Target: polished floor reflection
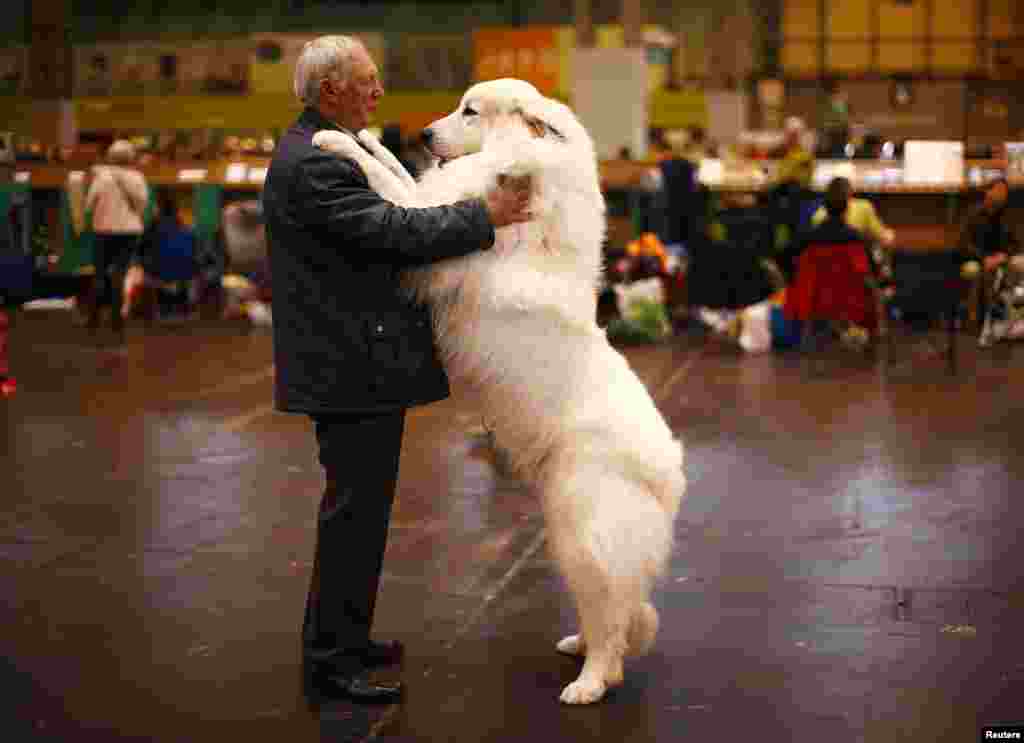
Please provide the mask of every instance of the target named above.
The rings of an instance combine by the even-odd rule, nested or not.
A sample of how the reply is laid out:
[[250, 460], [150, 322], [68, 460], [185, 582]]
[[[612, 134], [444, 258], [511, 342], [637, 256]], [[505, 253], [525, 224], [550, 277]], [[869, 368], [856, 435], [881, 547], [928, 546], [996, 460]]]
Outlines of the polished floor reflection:
[[405, 642], [407, 701], [395, 707], [361, 708], [320, 698], [303, 684], [297, 635], [311, 558], [314, 517], [322, 483], [308, 422], [270, 409], [270, 344], [267, 332], [212, 325], [134, 333], [122, 357], [96, 351], [64, 313], [19, 313], [12, 328], [12, 365], [21, 389], [0, 403], [0, 622], [3, 741], [527, 741], [827, 740], [832, 741], [977, 740], [982, 723], [1024, 721], [1024, 563], [1019, 554], [1024, 511], [1024, 349], [1007, 347], [979, 353], [965, 338], [956, 376], [918, 340], [897, 344], [887, 365], [839, 355], [812, 372], [793, 355], [748, 356], [694, 339], [626, 352], [688, 448], [689, 493], [680, 515], [672, 567], [655, 594], [663, 628], [653, 654], [628, 664], [626, 684], [594, 708], [565, 708], [556, 699], [577, 668], [552, 648], [574, 622], [570, 600], [545, 552], [543, 524], [534, 497], [500, 470], [469, 400], [453, 400], [417, 411], [410, 417], [378, 611], [378, 634]]

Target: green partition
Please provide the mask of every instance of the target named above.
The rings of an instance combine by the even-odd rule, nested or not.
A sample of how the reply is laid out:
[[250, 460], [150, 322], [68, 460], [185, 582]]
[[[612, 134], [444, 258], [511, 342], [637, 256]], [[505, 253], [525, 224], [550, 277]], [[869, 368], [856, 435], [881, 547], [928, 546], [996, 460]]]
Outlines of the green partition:
[[215, 239], [216, 233], [220, 225], [221, 211], [224, 187], [214, 184], [198, 184], [195, 188], [193, 195], [193, 232], [198, 243], [208, 244]]
[[91, 212], [86, 211], [85, 220], [85, 227], [81, 233], [76, 232], [74, 226], [71, 214], [70, 199], [66, 189], [61, 190], [61, 222], [63, 233], [63, 249], [55, 268], [56, 273], [73, 274], [89, 274], [93, 273], [94, 253], [94, 236], [91, 230]]

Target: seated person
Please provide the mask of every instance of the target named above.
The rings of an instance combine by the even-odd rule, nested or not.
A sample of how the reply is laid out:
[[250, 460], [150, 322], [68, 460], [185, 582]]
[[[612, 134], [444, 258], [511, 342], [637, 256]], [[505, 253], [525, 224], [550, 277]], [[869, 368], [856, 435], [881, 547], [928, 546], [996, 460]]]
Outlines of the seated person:
[[[839, 177], [830, 182], [836, 184], [836, 188], [846, 189], [848, 196], [848, 206], [843, 218], [846, 224], [864, 235], [876, 246], [884, 250], [893, 244], [895, 237], [895, 232], [881, 221], [872, 203], [867, 199], [852, 197], [852, 186], [847, 178]], [[876, 265], [886, 277], [892, 275], [883, 251], [872, 253]], [[812, 225], [818, 225], [825, 221], [827, 214], [826, 207], [820, 206], [812, 217]]]
[[[815, 212], [811, 227], [800, 232], [781, 257], [787, 265], [795, 266], [800, 254], [808, 244], [821, 243], [837, 244], [853, 242], [862, 242], [866, 248], [870, 240], [870, 236], [846, 219], [851, 211], [851, 190], [849, 181], [844, 178], [834, 178], [825, 191], [824, 204], [820, 208], [823, 213], [821, 219]], [[867, 250], [867, 255], [872, 272], [878, 274], [878, 267], [871, 253]]]
[[1005, 221], [1006, 205], [1009, 193], [1008, 181], [1004, 178], [998, 178], [988, 184], [984, 192], [983, 201], [969, 212], [961, 231], [960, 242], [960, 254], [965, 261], [961, 270], [964, 278], [972, 278], [982, 274], [981, 284], [982, 290], [978, 296], [978, 316], [984, 316], [992, 301], [992, 294], [996, 287], [996, 270], [1009, 264], [1020, 270], [1024, 270], [1024, 259], [1019, 242], [1011, 227]]
[[991, 275], [996, 268], [1007, 263], [1009, 256], [1021, 253], [1021, 246], [1013, 231], [1005, 221], [1006, 205], [1009, 193], [1008, 181], [1004, 178], [999, 178], [986, 186], [983, 202], [970, 211], [961, 231], [961, 250], [965, 256], [978, 262], [977, 267], [984, 269], [986, 275]]
[[777, 177], [777, 183], [795, 183], [804, 189], [808, 189], [812, 183], [815, 166], [815, 159], [813, 153], [805, 147], [803, 140], [806, 132], [806, 126], [802, 119], [795, 117], [791, 117], [786, 120], [784, 128], [784, 141], [779, 153], [780, 159], [778, 166]]
[[[812, 296], [814, 280], [831, 281], [836, 277], [830, 276], [818, 266], [811, 268], [818, 274], [810, 282], [802, 272], [804, 265], [801, 258], [805, 250], [814, 246], [840, 247], [844, 245], [857, 244], [857, 254], [851, 257], [850, 266], [863, 280], [877, 274], [877, 268], [867, 245], [867, 237], [844, 220], [849, 207], [850, 195], [849, 183], [836, 178], [829, 186], [825, 195], [826, 218], [821, 223], [803, 232], [795, 242], [791, 258], [797, 269], [795, 280], [786, 291], [786, 312], [792, 317], [803, 320], [813, 317], [819, 309], [820, 300]], [[876, 321], [873, 304], [868, 301], [867, 291], [859, 291], [863, 285], [862, 281], [855, 281], [858, 291], [855, 297], [849, 291], [842, 295], [826, 292], [828, 309], [838, 311], [846, 317], [839, 328], [842, 340], [852, 345], [862, 346], [868, 337], [865, 327], [873, 327]], [[843, 282], [843, 287], [850, 286], [850, 282]]]
[[169, 319], [186, 316], [190, 310], [190, 286], [196, 274], [193, 233], [182, 221], [173, 195], [168, 188], [157, 191], [157, 208], [143, 260], [144, 269], [156, 286], [157, 307], [161, 316]]
[[[848, 178], [838, 177], [829, 183], [831, 188], [835, 183], [835, 188], [844, 189], [847, 193], [847, 208], [842, 220], [848, 225], [870, 239], [887, 246], [892, 244], [896, 234], [881, 221], [873, 205], [868, 199], [852, 197], [852, 186]], [[812, 225], [818, 225], [824, 222], [827, 216], [827, 208], [823, 205], [812, 215]]]

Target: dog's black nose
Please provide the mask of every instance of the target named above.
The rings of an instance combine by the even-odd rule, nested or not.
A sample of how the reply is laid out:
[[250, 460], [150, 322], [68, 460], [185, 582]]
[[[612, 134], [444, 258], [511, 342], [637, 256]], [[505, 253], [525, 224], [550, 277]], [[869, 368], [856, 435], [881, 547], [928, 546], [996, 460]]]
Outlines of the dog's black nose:
[[429, 128], [425, 128], [421, 133], [420, 137], [421, 143], [425, 146], [429, 146], [434, 138], [434, 132]]

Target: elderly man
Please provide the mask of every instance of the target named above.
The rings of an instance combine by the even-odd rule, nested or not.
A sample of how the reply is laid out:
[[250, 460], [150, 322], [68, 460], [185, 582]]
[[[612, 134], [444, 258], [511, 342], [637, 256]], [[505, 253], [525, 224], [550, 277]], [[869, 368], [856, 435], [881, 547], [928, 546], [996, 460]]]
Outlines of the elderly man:
[[399, 275], [404, 269], [491, 248], [496, 228], [528, 220], [528, 193], [500, 188], [481, 199], [432, 208], [416, 209], [397, 207], [374, 192], [357, 163], [313, 148], [311, 141], [317, 130], [332, 129], [352, 134], [368, 126], [383, 92], [376, 65], [361, 42], [347, 36], [325, 36], [305, 44], [295, 67], [294, 90], [306, 109], [279, 142], [264, 185], [263, 202], [272, 275], [276, 407], [281, 410], [311, 416], [327, 481], [319, 511], [317, 543], [303, 630], [304, 654], [322, 688], [361, 702], [392, 702], [400, 698], [401, 685], [370, 682], [368, 667], [398, 662], [401, 646], [371, 641], [370, 632], [394, 492], [406, 409], [448, 397], [450, 387], [433, 342], [430, 308], [413, 304], [400, 292]]
[[985, 188], [983, 201], [971, 210], [961, 230], [961, 249], [965, 255], [980, 262], [986, 274], [991, 274], [998, 267], [1005, 264], [1010, 256], [1016, 255], [1021, 249], [1018, 239], [1011, 226], [1006, 222], [1006, 211], [1009, 192], [1008, 180], [1004, 177], [1000, 177], [989, 183]]
[[111, 304], [111, 324], [122, 345], [125, 339], [122, 312], [124, 277], [144, 230], [144, 214], [149, 200], [147, 183], [142, 173], [130, 166], [137, 160], [134, 146], [128, 140], [117, 140], [108, 148], [107, 159], [109, 164], [96, 166], [93, 170], [93, 178], [85, 199], [85, 212], [92, 212], [92, 227], [95, 234], [95, 301], [90, 309], [89, 328], [94, 332], [98, 327], [102, 303]]
[[979, 313], [983, 317], [996, 299], [994, 295], [998, 287], [997, 276], [1001, 269], [1009, 265], [1017, 271], [1024, 271], [1024, 258], [1021, 254], [1021, 246], [1013, 228], [1006, 219], [1009, 185], [1006, 177], [999, 177], [986, 185], [982, 202], [970, 210], [961, 229], [960, 243], [961, 255], [965, 261], [962, 270], [964, 276], [971, 278], [981, 275], [981, 292], [979, 296]]

